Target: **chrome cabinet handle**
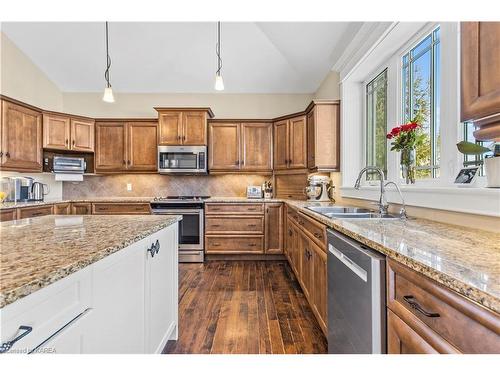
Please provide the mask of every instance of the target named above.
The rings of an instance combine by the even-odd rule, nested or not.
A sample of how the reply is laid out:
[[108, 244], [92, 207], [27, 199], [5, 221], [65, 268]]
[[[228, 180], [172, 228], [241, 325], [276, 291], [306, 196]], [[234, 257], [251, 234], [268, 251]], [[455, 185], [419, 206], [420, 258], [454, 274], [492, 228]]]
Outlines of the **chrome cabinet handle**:
[[256, 224], [248, 224], [249, 227], [256, 227]]
[[147, 248], [147, 252], [149, 252], [150, 253], [152, 258], [154, 258], [154, 256], [156, 252], [154, 248], [154, 244], [152, 244], [150, 248]]
[[154, 246], [155, 246], [156, 255], [157, 253], [158, 255], [158, 253], [160, 249], [160, 244], [158, 239], [157, 239]]
[[25, 331], [19, 335], [12, 340], [6, 342], [1, 344], [0, 347], [0, 354], [2, 354], [8, 352], [16, 342], [20, 340], [27, 335], [32, 331], [32, 327], [28, 326], [23, 326], [23, 325], [18, 328], [18, 331]]
[[421, 313], [427, 317], [440, 317], [440, 313], [430, 313], [426, 311], [419, 305], [414, 296], [410, 295], [408, 295], [403, 297], [403, 300], [410, 305], [411, 308]]

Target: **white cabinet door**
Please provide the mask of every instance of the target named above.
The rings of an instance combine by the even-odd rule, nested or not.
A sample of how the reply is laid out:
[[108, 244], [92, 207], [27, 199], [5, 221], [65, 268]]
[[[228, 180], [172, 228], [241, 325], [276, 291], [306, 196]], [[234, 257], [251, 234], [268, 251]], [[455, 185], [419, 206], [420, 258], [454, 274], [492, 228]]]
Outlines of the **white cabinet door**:
[[169, 339], [177, 339], [178, 293], [178, 260], [177, 227], [173, 225], [162, 230], [153, 236], [151, 242], [148, 246], [154, 245], [159, 246], [153, 256], [148, 251], [146, 266], [146, 301], [147, 353], [160, 353]]
[[86, 338], [83, 349], [87, 353], [144, 353], [145, 349], [144, 339], [145, 335], [144, 299], [145, 263], [145, 240], [142, 240], [124, 249], [113, 254], [94, 264], [93, 269], [92, 305], [93, 309], [86, 324]]

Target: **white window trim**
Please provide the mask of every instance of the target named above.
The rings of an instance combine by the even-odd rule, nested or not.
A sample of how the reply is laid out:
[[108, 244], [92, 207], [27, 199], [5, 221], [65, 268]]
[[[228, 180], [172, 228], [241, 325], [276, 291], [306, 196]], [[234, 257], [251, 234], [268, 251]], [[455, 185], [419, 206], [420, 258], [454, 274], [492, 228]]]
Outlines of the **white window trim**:
[[[370, 50], [355, 64], [348, 64], [354, 67], [350, 72], [341, 72], [341, 93], [343, 109], [342, 114], [342, 185], [340, 192], [342, 197], [372, 200], [378, 200], [378, 186], [377, 181], [371, 181], [357, 190], [353, 188], [358, 172], [365, 166], [366, 108], [365, 88], [367, 82], [386, 68], [388, 72], [387, 109], [388, 130], [401, 122], [401, 57], [440, 24], [441, 72], [440, 124], [441, 141], [440, 178], [417, 180], [415, 185], [411, 186], [404, 185], [399, 173], [399, 154], [391, 151], [388, 143], [387, 165], [388, 171], [387, 179], [398, 182], [401, 187], [408, 205], [500, 217], [500, 190], [484, 188], [485, 178], [479, 179], [474, 188], [460, 188], [453, 185], [454, 178], [462, 166], [463, 160], [457, 151], [455, 144], [462, 139], [463, 132], [459, 124], [460, 81], [459, 62], [459, 24], [455, 22], [447, 23], [393, 23]], [[399, 203], [400, 199], [396, 194], [388, 192], [388, 200], [392, 203]], [[380, 58], [393, 48], [392, 52], [385, 60]], [[443, 93], [456, 93], [456, 95], [443, 95]], [[377, 66], [375, 70], [369, 66]]]

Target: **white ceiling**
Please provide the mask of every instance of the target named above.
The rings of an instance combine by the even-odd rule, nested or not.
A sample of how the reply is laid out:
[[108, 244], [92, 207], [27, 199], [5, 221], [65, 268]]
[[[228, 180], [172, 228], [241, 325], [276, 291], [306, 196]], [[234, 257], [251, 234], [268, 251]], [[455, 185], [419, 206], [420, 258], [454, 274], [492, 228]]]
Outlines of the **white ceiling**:
[[[221, 49], [223, 61], [222, 72], [227, 93], [314, 93], [325, 76], [339, 58], [362, 24], [351, 22], [270, 22], [264, 23], [234, 22], [221, 24]], [[109, 24], [111, 65], [110, 76], [113, 89], [118, 92], [138, 92], [207, 93], [214, 92], [216, 22], [113, 22]], [[63, 92], [100, 92], [104, 86], [105, 54], [105, 23], [87, 22], [5, 22], [0, 25], [3, 31]]]

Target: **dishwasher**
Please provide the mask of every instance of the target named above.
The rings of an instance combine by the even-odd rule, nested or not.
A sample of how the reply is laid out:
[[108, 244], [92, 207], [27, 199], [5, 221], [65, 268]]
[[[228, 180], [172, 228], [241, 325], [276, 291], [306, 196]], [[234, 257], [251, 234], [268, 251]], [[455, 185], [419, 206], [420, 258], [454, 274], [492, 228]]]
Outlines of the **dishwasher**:
[[328, 350], [330, 354], [353, 354], [386, 353], [386, 314], [385, 291], [385, 257], [381, 254], [336, 231], [328, 230]]

